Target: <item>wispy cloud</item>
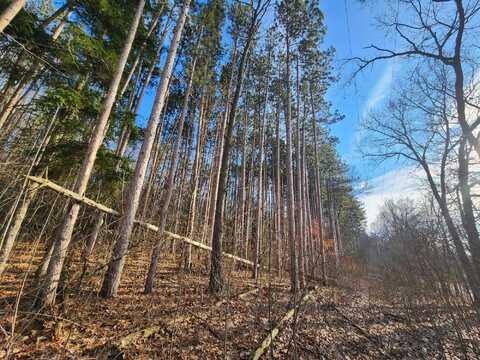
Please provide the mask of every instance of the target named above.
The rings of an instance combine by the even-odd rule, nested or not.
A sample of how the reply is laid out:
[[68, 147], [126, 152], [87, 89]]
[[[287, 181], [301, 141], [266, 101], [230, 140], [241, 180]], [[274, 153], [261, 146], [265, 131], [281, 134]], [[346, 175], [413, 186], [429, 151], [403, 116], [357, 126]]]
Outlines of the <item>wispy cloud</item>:
[[380, 78], [377, 82], [374, 87], [371, 91], [368, 98], [363, 107], [361, 113], [362, 118], [366, 116], [371, 111], [380, 104], [386, 98], [389, 93], [397, 70], [398, 70], [399, 62], [395, 59], [390, 61], [384, 70]]
[[[391, 88], [399, 66], [398, 60], [394, 59], [388, 63], [380, 77], [370, 93], [367, 100], [363, 105], [360, 111], [360, 123], [367, 117], [369, 113], [383, 103], [390, 93]], [[365, 130], [361, 126], [357, 126], [356, 132], [352, 144], [353, 147], [359, 147], [367, 134]]]
[[402, 167], [388, 172], [369, 181], [367, 185], [369, 191], [359, 197], [364, 205], [366, 213], [368, 227], [369, 229], [379, 213], [381, 206], [388, 200], [397, 200], [401, 198], [408, 198], [412, 200], [420, 199], [423, 195], [422, 186], [422, 170], [414, 167]]

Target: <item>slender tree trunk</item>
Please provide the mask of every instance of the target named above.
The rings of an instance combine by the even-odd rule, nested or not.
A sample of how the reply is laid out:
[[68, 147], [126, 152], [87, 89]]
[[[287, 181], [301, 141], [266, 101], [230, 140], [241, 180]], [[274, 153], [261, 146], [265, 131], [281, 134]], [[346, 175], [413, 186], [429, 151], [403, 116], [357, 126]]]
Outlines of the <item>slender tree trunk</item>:
[[[11, 210], [14, 217], [9, 219], [12, 223], [8, 222], [5, 227], [5, 231], [2, 236], [2, 241], [0, 241], [0, 275], [3, 273], [10, 255], [12, 249], [17, 238], [26, 215], [31, 203], [35, 196], [38, 189], [35, 185], [29, 182], [24, 184], [21, 193], [23, 196], [23, 201], [21, 201], [20, 206], [17, 201]], [[56, 122], [60, 109], [58, 106], [45, 132], [44, 137], [30, 166], [30, 168], [27, 174], [35, 174], [36, 168], [39, 164], [50, 141], [52, 136], [52, 131]]]
[[277, 265], [277, 275], [280, 276], [282, 269], [281, 259], [282, 253], [282, 211], [283, 205], [281, 185], [281, 175], [282, 175], [280, 163], [280, 112], [278, 108], [276, 112], [275, 136], [276, 134], [275, 147], [275, 154], [274, 156], [275, 162], [275, 212], [276, 225], [275, 227], [276, 233], [277, 253], [276, 251]]
[[[145, 50], [148, 40], [156, 28], [159, 22], [164, 6], [162, 2], [162, 6], [158, 10], [151, 23], [148, 31], [145, 37], [145, 39], [141, 46], [128, 74], [119, 92], [119, 99], [123, 96], [135, 72], [139, 66]], [[165, 34], [169, 23], [168, 19], [163, 33]], [[163, 39], [159, 46], [160, 52], [163, 45]], [[152, 64], [156, 64], [155, 60]]]
[[10, 3], [0, 16], [0, 32], [3, 32], [5, 29], [26, 3], [26, 0], [12, 0]]
[[[143, 220], [146, 216], [146, 213], [151, 201], [151, 193], [155, 180], [157, 177], [161, 161], [160, 156], [161, 142], [165, 118], [166, 109], [165, 106], [160, 119], [160, 122], [155, 139], [155, 146], [152, 154], [150, 174], [149, 173], [148, 179], [143, 195], [143, 208], [141, 213], [141, 217]], [[167, 94], [166, 99], [169, 95], [167, 90]]]
[[95, 211], [96, 218], [95, 220], [92, 228], [92, 232], [88, 238], [87, 241], [85, 249], [84, 257], [87, 261], [89, 259], [97, 242], [99, 236], [101, 231], [102, 226], [104, 222], [105, 216], [105, 214], [99, 211]]
[[[192, 172], [191, 181], [191, 197], [188, 226], [187, 237], [193, 238], [196, 218], [197, 197], [199, 182], [199, 173], [201, 165], [202, 143], [203, 133], [204, 129], [203, 120], [205, 103], [204, 94], [202, 94], [199, 117], [198, 129], [197, 132], [195, 156]], [[184, 270], [188, 271], [192, 271], [192, 247], [189, 243], [186, 247], [186, 251], [184, 261]]]
[[305, 255], [304, 246], [304, 232], [303, 223], [304, 219], [303, 214], [303, 196], [302, 178], [301, 155], [300, 132], [300, 90], [299, 67], [298, 57], [297, 55], [296, 70], [296, 93], [297, 97], [296, 106], [296, 117], [295, 156], [295, 172], [296, 192], [295, 196], [296, 222], [296, 242], [298, 259], [299, 285], [302, 289], [305, 285], [305, 270], [304, 259]]
[[245, 225], [245, 200], [246, 175], [247, 157], [246, 159], [247, 136], [248, 129], [247, 118], [247, 111], [245, 110], [243, 117], [242, 141], [241, 156], [241, 161], [240, 178], [238, 200], [238, 209], [239, 209], [237, 218], [238, 218], [237, 240], [236, 241], [239, 246], [243, 246], [244, 245], [243, 241]]
[[478, 305], [480, 304], [480, 281], [479, 276], [466, 253], [462, 240], [458, 232], [445, 199], [439, 192], [435, 181], [426, 162], [420, 162], [426, 174], [428, 182], [433, 193], [433, 195], [439, 206], [447, 228], [454, 245], [461, 265], [466, 277], [467, 282], [473, 295], [475, 303]]
[[[134, 175], [130, 183], [127, 199], [127, 206], [119, 228], [119, 236], [115, 244], [109, 264], [108, 269], [105, 275], [100, 293], [101, 296], [106, 298], [115, 296], [118, 290], [125, 262], [125, 258], [134, 224], [135, 217], [138, 207], [146, 171], [158, 124], [159, 118], [162, 112], [177, 50], [183, 31], [184, 26], [190, 3], [190, 0], [185, 0], [175, 28], [169, 51], [154, 102], [154, 103], [136, 165]], [[163, 230], [158, 235], [162, 236]]]
[[244, 247], [244, 258], [247, 259], [249, 258], [249, 244], [251, 232], [252, 222], [252, 218], [251, 214], [253, 206], [253, 195], [255, 190], [254, 173], [254, 164], [255, 158], [253, 149], [255, 149], [256, 145], [256, 137], [254, 136], [252, 140], [252, 148], [249, 165], [248, 174], [248, 184], [250, 184], [247, 190], [246, 197], [246, 211], [245, 228], [244, 241], [243, 239]]
[[458, 122], [462, 130], [463, 135], [467, 138], [470, 144], [475, 150], [478, 156], [480, 156], [480, 143], [474, 135], [466, 117], [466, 108], [464, 88], [464, 74], [462, 64], [462, 49], [463, 35], [464, 33], [466, 20], [465, 15], [465, 11], [463, 5], [463, 0], [454, 0], [456, 4], [458, 19], [458, 25], [456, 33], [454, 53], [452, 64], [455, 75], [455, 97]]
[[[164, 42], [166, 38], [168, 26], [168, 20], [163, 30], [160, 37], [159, 44], [156, 51], [154, 59], [150, 65], [146, 76], [142, 84], [140, 92], [135, 102], [133, 112], [134, 118], [137, 115], [146, 90], [150, 84], [154, 71], [156, 66], [160, 60]], [[119, 156], [124, 156], [132, 130], [130, 125], [126, 124], [122, 129], [122, 132], [118, 142], [116, 153]], [[127, 85], [130, 80], [127, 81], [124, 86]], [[166, 97], [164, 98], [168, 98], [168, 91]]]
[[35, 196], [36, 190], [32, 185], [34, 184], [29, 184], [26, 190], [23, 200], [20, 204], [15, 213], [13, 221], [8, 231], [0, 251], [0, 276], [1, 276], [6, 267], [9, 256], [19, 232], [22, 225], [31, 202]]
[[235, 38], [231, 59], [232, 69], [227, 87], [227, 92], [224, 105], [225, 109], [217, 135], [215, 149], [214, 163], [212, 169], [212, 175], [210, 181], [210, 194], [208, 212], [208, 227], [206, 233], [206, 242], [210, 243], [213, 237], [217, 200], [219, 191], [218, 191], [220, 179], [220, 169], [224, 151], [225, 137], [225, 133], [227, 126], [227, 122], [229, 118], [231, 109], [230, 103], [231, 99], [231, 94], [234, 75], [233, 69], [236, 62], [237, 52], [237, 42]]
[[[141, 66], [139, 66], [139, 70], [136, 75], [136, 79], [134, 83], [132, 83], [131, 90], [126, 108], [128, 112], [132, 114], [133, 119], [135, 119], [141, 100], [138, 96], [136, 100], [136, 90], [140, 82], [141, 76]], [[118, 157], [124, 157], [130, 138], [133, 124], [128, 122], [124, 124], [119, 138], [117, 144], [116, 148], [115, 153]], [[121, 162], [119, 159], [115, 167], [116, 171], [120, 171]], [[142, 85], [141, 94], [143, 97], [143, 89], [148, 85], [145, 80]], [[134, 105], [135, 101], [138, 106]]]
[[223, 142], [225, 126], [226, 116], [221, 117], [217, 115], [217, 130], [214, 151], [209, 180], [209, 190], [207, 196], [208, 196], [205, 215], [205, 221], [202, 239], [203, 243], [209, 244], [213, 233], [213, 221], [215, 210], [218, 182], [219, 169], [221, 154], [223, 147]]
[[[121, 79], [122, 74], [126, 64], [144, 8], [145, 0], [140, 0], [138, 4], [134, 18], [128, 33], [127, 38], [106, 96], [104, 100], [101, 112], [94, 132], [90, 140], [87, 151], [81, 166], [73, 191], [79, 194], [83, 195], [86, 190], [97, 154], [106, 133], [108, 121], [116, 96]], [[56, 291], [60, 277], [68, 247], [70, 243], [74, 227], [76, 223], [81, 204], [72, 202], [69, 207], [66, 213], [55, 243], [51, 259], [49, 263], [44, 285], [40, 294], [40, 300], [36, 303], [40, 306], [55, 304]]]
[[288, 225], [288, 232], [290, 252], [290, 266], [291, 290], [293, 293], [297, 293], [299, 289], [299, 282], [298, 265], [296, 244], [295, 217], [295, 206], [294, 185], [293, 170], [292, 141], [291, 118], [291, 96], [290, 73], [290, 41], [288, 33], [286, 36], [286, 85], [287, 89], [286, 110], [285, 118], [287, 154], [287, 160], [286, 164], [287, 172], [287, 203]]
[[177, 137], [173, 154], [171, 165], [165, 186], [166, 192], [159, 215], [160, 220], [159, 229], [159, 235], [152, 251], [151, 260], [145, 284], [145, 288], [144, 292], [148, 294], [153, 291], [155, 278], [159, 260], [162, 238], [161, 234], [163, 234], [165, 227], [168, 209], [173, 191], [175, 170], [176, 164], [180, 150], [185, 119], [188, 112], [189, 101], [192, 90], [192, 86], [196, 63], [196, 59], [192, 62], [192, 67], [190, 71], [190, 76], [180, 117], [177, 129]]
[[259, 271], [259, 261], [260, 245], [262, 234], [262, 226], [261, 221], [263, 213], [263, 174], [264, 152], [264, 132], [266, 112], [266, 107], [265, 105], [264, 114], [261, 121], [259, 132], [259, 146], [258, 165], [259, 173], [258, 171], [257, 192], [257, 198], [256, 221], [256, 232], [254, 248], [254, 257], [253, 278], [257, 280]]
[[339, 266], [339, 250], [337, 234], [336, 229], [336, 216], [334, 202], [334, 192], [332, 182], [331, 178], [327, 186], [328, 190], [329, 206], [329, 211], [328, 209], [329, 216], [330, 232], [332, 236], [334, 247], [335, 269], [336, 272], [338, 272]]
[[[187, 176], [189, 161], [187, 148], [189, 147], [190, 140], [184, 140], [185, 148], [183, 157], [180, 161], [179, 167], [182, 163], [183, 165], [181, 169], [177, 169], [177, 173], [180, 172], [180, 175], [175, 177], [178, 179], [180, 177], [180, 182], [178, 187], [177, 185], [177, 199], [175, 207], [174, 233], [179, 234], [181, 230], [180, 229], [180, 223], [181, 221], [180, 216], [181, 212], [181, 208], [185, 194], [185, 184]], [[171, 251], [172, 255], [175, 255], [176, 249], [176, 239], [172, 239], [171, 244]]]
[[315, 162], [314, 167], [316, 184], [316, 194], [317, 198], [318, 210], [319, 235], [320, 248], [321, 260], [321, 269], [322, 277], [324, 285], [328, 284], [327, 283], [326, 262], [325, 256], [324, 233], [323, 228], [324, 230], [323, 207], [322, 201], [321, 184], [321, 178], [319, 170], [319, 154], [318, 150], [317, 127], [317, 123], [315, 113], [313, 95], [311, 86], [309, 87], [310, 97], [310, 101], [312, 117], [313, 138], [314, 146], [314, 156]]
[[312, 244], [311, 229], [311, 223], [309, 199], [309, 186], [306, 166], [305, 143], [305, 135], [306, 111], [306, 103], [304, 100], [304, 117], [302, 125], [301, 138], [301, 168], [302, 200], [302, 211], [303, 215], [302, 217], [303, 221], [302, 225], [304, 242], [304, 279], [311, 270], [313, 266], [313, 255], [314, 253]]
[[213, 227], [211, 261], [209, 287], [210, 292], [214, 293], [218, 293], [222, 291], [224, 286], [222, 256], [223, 214], [226, 193], [226, 189], [232, 132], [236, 116], [237, 108], [242, 90], [245, 71], [247, 62], [249, 58], [251, 46], [258, 26], [257, 22], [260, 15], [258, 6], [254, 13], [250, 25], [238, 68], [236, 80], [236, 86], [230, 109], [226, 126], [226, 133], [224, 138], [223, 151], [220, 164], [219, 179]]
[[458, 158], [459, 165], [458, 172], [459, 186], [462, 202], [461, 200], [462, 205], [461, 218], [463, 227], [467, 236], [471, 254], [472, 262], [476, 269], [476, 273], [480, 275], [480, 242], [478, 230], [477, 228], [470, 188], [469, 180], [469, 155], [466, 149], [466, 138], [463, 136], [460, 142]]

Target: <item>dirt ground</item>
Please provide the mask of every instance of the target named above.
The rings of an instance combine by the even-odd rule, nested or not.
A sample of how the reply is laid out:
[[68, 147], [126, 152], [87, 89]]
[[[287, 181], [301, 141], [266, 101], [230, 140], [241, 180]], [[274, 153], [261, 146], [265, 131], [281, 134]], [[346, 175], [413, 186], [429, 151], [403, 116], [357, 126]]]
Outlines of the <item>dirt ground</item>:
[[[54, 311], [43, 311], [33, 316], [28, 306], [33, 295], [31, 276], [27, 276], [22, 298], [15, 312], [18, 292], [28, 270], [32, 273], [39, 261], [39, 256], [31, 260], [31, 248], [22, 243], [13, 255], [14, 261], [0, 280], [0, 359], [9, 350], [11, 359], [93, 359], [97, 358], [136, 359], [249, 359], [275, 325], [293, 305], [287, 279], [263, 276], [258, 284], [254, 283], [247, 269], [233, 271], [233, 263], [228, 263], [225, 269], [228, 285], [223, 298], [213, 297], [206, 292], [208, 281], [205, 253], [195, 254], [195, 269], [190, 275], [178, 270], [178, 259], [165, 255], [160, 264], [154, 293], [146, 296], [142, 292], [148, 261], [148, 251], [136, 250], [129, 255], [118, 297], [106, 300], [97, 297], [96, 292], [100, 286], [102, 258], [88, 265], [88, 275], [79, 281], [83, 264], [72, 262], [69, 266], [71, 274], [64, 304]], [[480, 336], [477, 318], [469, 308], [464, 311], [464, 322], [469, 324], [469, 331], [458, 327], [458, 318], [449, 309], [431, 304], [407, 308], [399, 304], [388, 304], [373, 296], [371, 285], [366, 279], [343, 286], [322, 287], [312, 282], [304, 293], [312, 291], [313, 301], [299, 306], [299, 311], [280, 331], [264, 358], [303, 359], [480, 359]], [[123, 348], [118, 347], [120, 340], [144, 330], [154, 332], [149, 336], [140, 336]], [[258, 291], [239, 298], [239, 295], [259, 287]]]

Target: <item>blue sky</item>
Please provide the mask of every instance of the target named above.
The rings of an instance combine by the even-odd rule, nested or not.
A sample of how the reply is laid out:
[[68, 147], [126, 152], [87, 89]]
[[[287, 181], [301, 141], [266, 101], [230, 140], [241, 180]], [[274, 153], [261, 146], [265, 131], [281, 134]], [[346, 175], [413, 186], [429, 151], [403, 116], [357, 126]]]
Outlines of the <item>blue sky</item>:
[[[354, 174], [368, 182], [369, 192], [360, 196], [367, 212], [368, 224], [372, 223], [382, 203], [396, 194], [404, 194], [406, 189], [412, 189], [411, 183], [404, 183], [411, 178], [409, 174], [411, 170], [394, 161], [379, 165], [362, 158], [358, 150], [358, 142], [363, 137], [359, 124], [361, 117], [370, 110], [380, 106], [387, 97], [396, 73], [399, 67], [392, 62], [380, 62], [366, 69], [352, 81], [348, 81], [356, 67], [355, 63], [346, 63], [345, 59], [355, 56], [366, 56], [370, 53], [364, 48], [371, 44], [392, 46], [392, 41], [385, 37], [384, 32], [378, 28], [375, 19], [379, 15], [385, 10], [383, 1], [370, 1], [368, 5], [362, 4], [357, 0], [320, 0], [327, 27], [327, 34], [325, 40], [325, 47], [333, 46], [336, 50], [335, 69], [341, 79], [328, 91], [328, 98], [333, 107], [345, 115], [345, 120], [331, 126], [331, 132], [340, 140], [337, 148], [340, 155], [353, 169]], [[150, 89], [149, 94], [142, 103], [140, 114], [140, 122], [146, 122], [153, 101], [154, 91]], [[399, 178], [403, 178], [403, 184], [397, 183]], [[388, 192], [384, 191], [386, 187], [390, 188]], [[268, 17], [265, 22], [269, 23]], [[396, 188], [396, 184], [401, 187]]]
[[358, 0], [322, 0], [321, 7], [324, 12], [327, 29], [325, 46], [333, 46], [336, 50], [336, 70], [340, 76], [340, 81], [329, 91], [328, 96], [334, 107], [345, 115], [345, 120], [331, 127], [332, 133], [340, 139], [338, 150], [343, 159], [355, 169], [355, 173], [366, 180], [382, 175], [393, 168], [394, 164], [390, 163], [379, 166], [363, 159], [359, 154], [358, 145], [361, 135], [359, 123], [362, 116], [370, 109], [380, 106], [387, 96], [397, 67], [391, 62], [380, 62], [358, 74], [354, 81], [349, 81], [353, 72], [357, 66], [353, 63], [347, 63], [343, 60], [356, 56], [366, 56], [370, 53], [365, 47], [372, 44], [383, 45], [387, 42], [391, 43], [382, 30], [377, 27], [375, 18], [383, 11], [382, 2], [376, 2], [372, 5], [361, 4]]
[[388, 97], [391, 90], [401, 73], [401, 62], [389, 61], [379, 62], [360, 73], [353, 81], [348, 81], [357, 68], [354, 63], [345, 63], [345, 59], [353, 57], [367, 57], [373, 55], [366, 47], [372, 44], [387, 48], [396, 48], [396, 40], [386, 36], [384, 30], [379, 28], [376, 19], [387, 10], [388, 2], [382, 1], [370, 1], [368, 5], [362, 4], [357, 0], [321, 0], [321, 7], [324, 12], [327, 30], [325, 46], [333, 46], [336, 50], [335, 64], [340, 80], [328, 93], [328, 98], [336, 109], [346, 116], [342, 122], [331, 126], [331, 131], [339, 140], [338, 151], [341, 156], [353, 169], [353, 174], [360, 177], [369, 189], [358, 197], [363, 203], [366, 212], [368, 229], [371, 229], [382, 205], [388, 199], [398, 199], [406, 196], [412, 199], [417, 199], [421, 197], [419, 181], [421, 174], [415, 167], [407, 166], [404, 162], [392, 160], [379, 164], [362, 157], [359, 152], [359, 144], [363, 136], [360, 126], [361, 118], [371, 110], [378, 109]]

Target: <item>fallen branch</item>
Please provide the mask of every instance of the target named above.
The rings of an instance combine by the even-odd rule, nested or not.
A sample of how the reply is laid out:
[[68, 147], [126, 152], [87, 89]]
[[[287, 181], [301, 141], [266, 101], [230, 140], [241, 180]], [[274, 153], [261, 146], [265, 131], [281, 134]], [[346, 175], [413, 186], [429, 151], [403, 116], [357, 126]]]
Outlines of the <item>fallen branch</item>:
[[148, 327], [141, 330], [129, 334], [115, 342], [113, 342], [118, 348], [122, 350], [126, 348], [140, 339], [146, 339], [156, 334], [161, 331], [161, 327], [159, 326], [154, 326], [152, 327]]
[[144, 340], [155, 335], [163, 330], [170, 333], [169, 327], [174, 326], [179, 321], [185, 320], [185, 317], [177, 317], [167, 322], [157, 326], [148, 327], [135, 331], [115, 340], [109, 340], [102, 344], [87, 349], [82, 353], [85, 355], [94, 355], [98, 359], [104, 359], [121, 358], [127, 348], [136, 342], [143, 339]]
[[133, 332], [116, 340], [110, 340], [102, 345], [91, 348], [84, 351], [84, 355], [93, 355], [97, 359], [103, 360], [112, 359], [123, 358], [124, 352], [129, 346], [141, 339], [147, 339], [152, 336], [160, 332], [163, 327], [157, 326], [148, 327], [138, 331]]
[[338, 306], [333, 305], [333, 310], [343, 318], [345, 322], [346, 322], [350, 325], [355, 329], [356, 329], [358, 333], [364, 337], [369, 341], [376, 346], [377, 350], [382, 354], [384, 358], [391, 358], [391, 356], [386, 353], [385, 352], [382, 348], [382, 343], [374, 336], [373, 336], [367, 331], [362, 328], [349, 318], [340, 311], [337, 307]]
[[[239, 294], [232, 297], [235, 298], [237, 297], [243, 300], [250, 295], [255, 293], [259, 291], [258, 287], [254, 289], [250, 290]], [[215, 303], [215, 306], [219, 306], [225, 303], [229, 300], [231, 300], [231, 298], [229, 299], [225, 298]]]
[[263, 354], [267, 351], [272, 342], [278, 334], [288, 320], [291, 319], [302, 305], [314, 300], [313, 294], [317, 288], [314, 288], [304, 296], [301, 300], [298, 305], [290, 309], [282, 318], [263, 341], [260, 346], [255, 352], [252, 359], [257, 360], [261, 358]]
[[[65, 196], [87, 205], [105, 213], [119, 217], [121, 214], [115, 210], [88, 198], [63, 187], [47, 179], [33, 176], [27, 176], [27, 179], [40, 185], [37, 189], [44, 188], [48, 188]], [[183, 236], [166, 231], [164, 231], [164, 234], [172, 238], [177, 239], [203, 250], [212, 251], [212, 248], [206, 245]], [[223, 252], [223, 256], [248, 265], [250, 266], [254, 266], [253, 262], [228, 253]], [[136, 224], [154, 232], [159, 232], [159, 227], [155, 225], [141, 221], [135, 220]]]
[[[204, 244], [195, 241], [185, 237], [166, 231], [163, 233], [168, 236], [185, 242], [194, 246], [208, 251], [212, 251], [212, 248]], [[248, 265], [253, 266], [253, 262], [239, 257], [225, 252], [222, 252], [223, 256]]]

